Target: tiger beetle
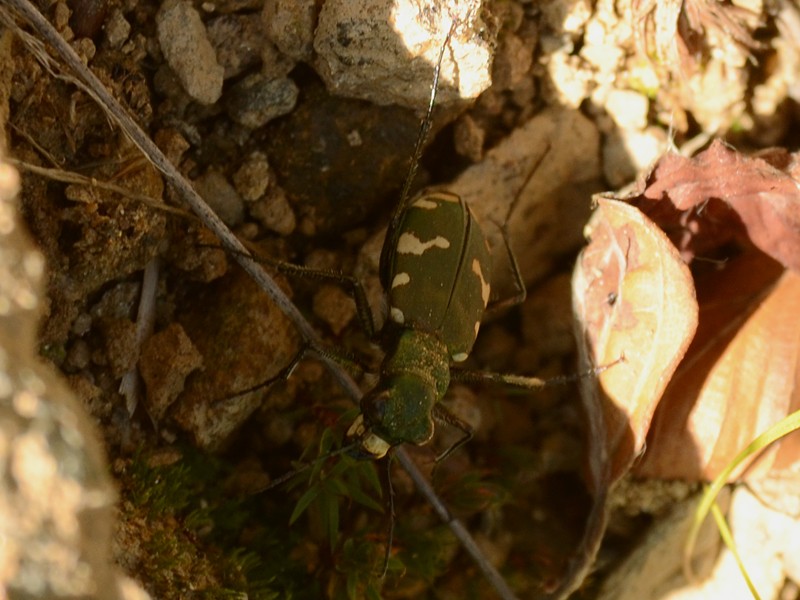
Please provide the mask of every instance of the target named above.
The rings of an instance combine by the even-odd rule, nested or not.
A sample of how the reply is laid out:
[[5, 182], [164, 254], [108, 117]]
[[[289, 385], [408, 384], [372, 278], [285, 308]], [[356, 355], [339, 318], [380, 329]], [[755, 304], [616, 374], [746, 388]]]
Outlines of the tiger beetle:
[[[492, 263], [488, 241], [469, 206], [457, 195], [443, 191], [426, 192], [409, 200], [409, 192], [431, 124], [442, 57], [453, 30], [451, 26], [435, 68], [430, 99], [399, 201], [393, 212], [380, 256], [379, 277], [388, 305], [388, 318], [378, 336], [386, 354], [380, 369], [378, 384], [360, 401], [360, 413], [347, 431], [343, 452], [357, 459], [381, 459], [394, 447], [406, 443], [422, 446], [432, 439], [435, 421], [457, 427], [465, 435], [437, 458], [437, 463], [469, 440], [473, 434], [471, 427], [449, 411], [441, 402], [452, 380], [497, 382], [527, 389], [537, 389], [554, 382], [573, 378], [559, 378], [545, 382], [537, 378], [486, 372], [451, 370], [451, 364], [465, 362], [473, 348], [483, 316], [525, 300], [525, 288], [505, 231], [503, 237], [518, 291], [517, 295], [489, 306]], [[370, 308], [361, 284], [356, 278], [336, 272], [316, 270], [292, 264], [268, 261], [285, 274], [339, 283], [351, 289], [362, 326], [372, 339], [377, 338]], [[303, 355], [303, 350], [276, 379], [288, 375]], [[538, 161], [523, 184], [522, 190], [538, 166]], [[285, 480], [280, 478], [270, 488]]]
[[381, 367], [379, 384], [361, 400], [361, 412], [347, 432], [347, 438], [358, 442], [352, 455], [359, 458], [382, 458], [391, 447], [404, 443], [425, 444], [433, 437], [435, 418], [458, 425], [471, 438], [471, 431], [439, 404], [450, 384], [450, 362], [463, 362], [472, 350], [490, 294], [491, 257], [488, 243], [469, 207], [458, 196], [445, 192], [423, 194], [408, 205], [401, 202], [389, 227], [380, 260], [380, 280], [388, 300], [389, 314], [385, 336], [387, 355]]
[[[421, 446], [433, 439], [435, 421], [458, 428], [465, 434], [435, 459], [437, 464], [472, 438], [473, 429], [446, 408], [442, 401], [451, 381], [498, 383], [529, 390], [597, 374], [611, 365], [599, 367], [580, 374], [543, 380], [535, 377], [451, 368], [467, 359], [476, 340], [483, 317], [523, 301], [527, 292], [510, 245], [506, 229], [508, 218], [543, 157], [533, 165], [510, 206], [501, 230], [518, 294], [490, 305], [492, 264], [490, 244], [470, 208], [460, 196], [444, 191], [432, 191], [410, 198], [409, 193], [431, 124], [442, 57], [453, 30], [452, 25], [435, 66], [430, 99], [419, 133], [399, 201], [392, 214], [380, 255], [379, 276], [389, 313], [378, 337], [363, 287], [357, 278], [332, 271], [323, 271], [275, 261], [267, 261], [284, 274], [337, 283], [351, 289], [360, 322], [370, 338], [379, 340], [385, 353], [377, 385], [360, 399], [360, 411], [350, 426], [342, 446], [272, 481], [265, 489], [274, 488], [299, 473], [341, 453], [357, 459], [383, 459], [395, 447], [408, 443]], [[390, 519], [381, 578], [388, 570], [394, 530], [394, 496], [387, 464], [388, 504]], [[346, 362], [332, 352], [316, 347], [302, 349], [276, 379], [287, 377], [309, 349], [340, 362]], [[503, 589], [506, 584], [492, 580]]]

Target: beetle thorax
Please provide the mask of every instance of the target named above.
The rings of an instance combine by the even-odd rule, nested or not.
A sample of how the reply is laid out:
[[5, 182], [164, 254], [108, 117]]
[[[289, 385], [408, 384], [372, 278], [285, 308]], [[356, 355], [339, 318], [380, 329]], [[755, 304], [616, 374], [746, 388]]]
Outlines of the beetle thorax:
[[401, 377], [415, 377], [436, 390], [436, 401], [441, 400], [449, 387], [450, 373], [449, 363], [450, 359], [446, 345], [434, 333], [408, 328], [400, 328], [396, 333], [392, 335], [393, 339], [381, 368], [381, 381]]
[[381, 458], [391, 447], [404, 443], [425, 444], [432, 438], [434, 428], [432, 414], [433, 407], [443, 396], [449, 384], [449, 359], [446, 346], [433, 334], [402, 328], [397, 334], [395, 344], [382, 365], [381, 378], [376, 388], [366, 395], [361, 401], [361, 413], [348, 431], [348, 437], [356, 438], [360, 443], [358, 456], [365, 458]]

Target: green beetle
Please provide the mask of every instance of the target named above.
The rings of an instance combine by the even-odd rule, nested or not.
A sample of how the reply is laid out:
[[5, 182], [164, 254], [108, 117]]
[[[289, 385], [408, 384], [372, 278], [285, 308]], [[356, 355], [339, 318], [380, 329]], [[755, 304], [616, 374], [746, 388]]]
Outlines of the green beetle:
[[[487, 240], [470, 208], [460, 196], [442, 191], [429, 192], [409, 201], [409, 193], [430, 127], [443, 54], [455, 26], [453, 22], [435, 68], [429, 104], [416, 144], [399, 202], [393, 212], [381, 253], [379, 273], [390, 316], [381, 332], [381, 345], [386, 352], [377, 386], [362, 398], [358, 415], [347, 432], [347, 442], [341, 450], [356, 458], [380, 459], [393, 447], [405, 443], [424, 445], [433, 437], [434, 419], [454, 426], [464, 431], [464, 437], [440, 456], [439, 461], [472, 437], [472, 428], [450, 412], [441, 403], [453, 376], [449, 365], [466, 360], [473, 346], [490, 299], [491, 255]], [[278, 270], [287, 274], [338, 283], [350, 288], [355, 299], [359, 318], [371, 338], [375, 336], [374, 324], [362, 285], [356, 278], [332, 271], [321, 271], [284, 263], [274, 263]], [[461, 380], [500, 382], [527, 389], [543, 387], [542, 379], [485, 372], [458, 372]], [[523, 302], [525, 296], [524, 283], [506, 238], [504, 237], [515, 281], [520, 293], [488, 310]], [[287, 376], [303, 356], [301, 352], [280, 377]], [[538, 166], [537, 161], [520, 190], [525, 187]], [[510, 214], [519, 196], [509, 206]]]
[[401, 204], [387, 234], [381, 255], [380, 278], [389, 304], [389, 319], [385, 330], [387, 355], [381, 367], [379, 384], [361, 400], [361, 412], [348, 431], [348, 438], [354, 449], [350, 454], [359, 458], [379, 459], [392, 447], [405, 443], [426, 444], [433, 436], [435, 416], [462, 428], [469, 440], [471, 430], [439, 405], [450, 383], [450, 362], [464, 362], [473, 347], [490, 295], [491, 256], [488, 243], [471, 210], [459, 196], [444, 192], [436, 192], [420, 196], [406, 207]]

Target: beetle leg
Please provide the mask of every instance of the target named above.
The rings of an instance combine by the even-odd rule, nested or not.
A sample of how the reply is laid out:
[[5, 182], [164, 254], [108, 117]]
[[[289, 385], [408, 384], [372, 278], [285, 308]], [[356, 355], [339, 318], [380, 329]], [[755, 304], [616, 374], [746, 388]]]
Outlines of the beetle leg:
[[217, 399], [211, 402], [212, 405], [263, 389], [267, 388], [278, 381], [287, 380], [300, 362], [311, 355], [328, 358], [340, 364], [352, 374], [359, 374], [369, 371], [353, 357], [341, 351], [335, 351], [329, 348], [322, 348], [310, 345], [306, 343], [300, 349], [292, 359], [289, 364], [274, 376], [268, 379], [243, 390], [239, 390], [223, 398]]
[[506, 309], [523, 303], [527, 296], [527, 290], [515, 255], [511, 246], [508, 230], [508, 221], [501, 228], [503, 240], [508, 256], [514, 281], [514, 286], [517, 292], [513, 296], [490, 302], [484, 312], [482, 320], [493, 318], [500, 312]]
[[474, 434], [473, 428], [466, 422], [458, 417], [443, 405], [439, 402], [434, 405], [432, 415], [435, 421], [449, 425], [462, 431], [464, 435], [447, 449], [435, 458], [435, 463], [439, 463], [446, 458], [456, 450], [471, 440]]
[[212, 405], [245, 395], [268, 387], [280, 380], [287, 380], [297, 366], [305, 357], [306, 353], [312, 349], [309, 345], [304, 343], [286, 367], [285, 367], [274, 376], [268, 379], [248, 388], [234, 392], [234, 393], [223, 398], [213, 400], [210, 405]]
[[504, 222], [501, 226], [495, 222], [501, 232], [506, 250], [508, 255], [516, 292], [514, 296], [491, 302], [484, 313], [484, 317], [493, 318], [498, 312], [525, 302], [527, 293], [526, 288], [516, 257], [511, 246], [508, 224], [514, 211], [522, 196], [523, 192], [537, 171], [550, 149], [551, 145], [547, 144], [542, 154], [537, 158], [509, 206]]
[[[530, 390], [536, 390], [551, 385], [567, 383], [577, 380], [584, 375], [580, 374], [576, 375], [558, 376], [547, 380], [535, 377], [530, 377], [512, 374], [506, 374], [488, 371], [451, 369], [451, 381], [463, 383], [483, 383], [487, 382], [507, 385]], [[590, 374], [594, 374], [593, 370]]]
[[[370, 339], [375, 340], [377, 334], [372, 314], [362, 283], [355, 277], [331, 270], [315, 269], [279, 260], [258, 254], [254, 251], [249, 255], [241, 254], [271, 267], [281, 273], [290, 277], [298, 277], [318, 281], [335, 283], [349, 289], [356, 304], [357, 314], [362, 326]], [[199, 244], [198, 247], [211, 247], [226, 250], [217, 244]]]
[[345, 368], [352, 376], [359, 376], [365, 373], [375, 373], [374, 369], [367, 368], [352, 355], [340, 349], [334, 350], [328, 347], [321, 347], [315, 346], [308, 348], [308, 352], [313, 355], [315, 354], [320, 357], [327, 358], [337, 363]]
[[281, 273], [290, 276], [299, 277], [319, 281], [335, 283], [349, 289], [356, 304], [357, 314], [362, 326], [369, 338], [374, 340], [376, 336], [375, 327], [371, 309], [367, 300], [362, 283], [358, 278], [337, 271], [314, 269], [281, 261], [269, 260], [268, 263]]

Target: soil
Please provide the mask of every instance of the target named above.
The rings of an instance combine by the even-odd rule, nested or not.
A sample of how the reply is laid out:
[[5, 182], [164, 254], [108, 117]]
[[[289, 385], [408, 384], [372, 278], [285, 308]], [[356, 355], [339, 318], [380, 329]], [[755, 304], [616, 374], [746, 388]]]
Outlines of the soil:
[[[341, 442], [358, 409], [319, 360], [306, 357], [284, 378], [303, 344], [291, 321], [253, 282], [83, 88], [47, 72], [19, 38], [2, 46], [0, 71], [10, 106], [5, 145], [23, 175], [21, 211], [47, 263], [47, 307], [39, 331], [39, 353], [62, 373], [99, 430], [120, 496], [113, 558], [155, 598], [220, 597], [236, 593], [258, 598], [493, 597], [489, 585], [397, 464], [391, 464], [395, 530], [387, 579], [379, 579], [388, 527], [384, 465], [333, 458], [266, 492], [266, 484]], [[743, 149], [786, 144], [796, 130], [800, 46], [786, 7], [661, 1], [650, 7], [555, 1], [543, 3], [489, 1], [483, 9], [484, 35], [495, 49], [491, 86], [471, 101], [446, 100], [439, 109], [412, 189], [441, 184], [467, 197], [484, 223], [502, 225], [506, 208], [469, 197], [491, 177], [510, 181], [506, 206], [530, 186], [548, 192], [515, 208], [508, 228], [529, 292], [525, 303], [484, 324], [466, 367], [548, 378], [575, 372], [570, 276], [594, 192], [622, 187], [672, 144], [693, 147], [719, 135]], [[368, 82], [334, 84], [335, 69], [317, 55], [321, 48], [272, 30], [264, 39], [264, 15], [298, 19], [320, 4], [254, 0], [183, 3], [140, 0], [74, 0], [39, 8], [224, 221], [257, 257], [366, 390], [382, 357], [362, 326], [346, 285], [278, 273], [277, 261], [351, 274], [363, 281], [374, 315], [380, 323], [382, 295], [377, 273], [382, 237], [406, 175], [425, 106], [413, 92], [395, 96], [385, 74]], [[584, 482], [584, 423], [575, 381], [530, 394], [495, 385], [453, 385], [444, 404], [475, 429], [475, 438], [434, 469], [434, 458], [458, 439], [460, 431], [441, 425], [432, 444], [407, 450], [521, 598], [537, 598], [554, 589], [579, 543], [592, 497]], [[587, 597], [631, 546], [651, 516], [620, 509], [601, 550], [597, 572], [576, 597]], [[517, 145], [526, 156], [500, 160], [491, 152], [536, 118], [534, 132]], [[156, 269], [149, 333], [139, 309], [144, 269]], [[525, 166], [504, 179], [502, 171], [538, 149], [545, 160], [533, 176]], [[496, 296], [513, 294], [505, 258], [497, 259]], [[120, 394], [120, 381], [127, 375], [140, 384]], [[494, 175], [474, 175], [482, 165], [493, 164]], [[378, 64], [364, 48], [364, 64]], [[503, 256], [502, 237], [492, 251]]]

